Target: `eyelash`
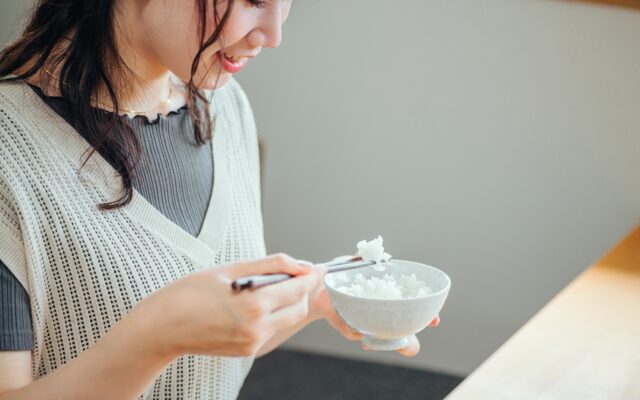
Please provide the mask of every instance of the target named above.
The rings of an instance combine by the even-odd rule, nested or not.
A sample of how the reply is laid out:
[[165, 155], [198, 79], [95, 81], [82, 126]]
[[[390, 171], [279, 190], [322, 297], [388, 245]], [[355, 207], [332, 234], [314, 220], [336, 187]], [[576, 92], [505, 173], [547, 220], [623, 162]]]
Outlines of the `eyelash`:
[[265, 7], [267, 4], [267, 0], [248, 0], [250, 4], [254, 6], [254, 7], [261, 8]]

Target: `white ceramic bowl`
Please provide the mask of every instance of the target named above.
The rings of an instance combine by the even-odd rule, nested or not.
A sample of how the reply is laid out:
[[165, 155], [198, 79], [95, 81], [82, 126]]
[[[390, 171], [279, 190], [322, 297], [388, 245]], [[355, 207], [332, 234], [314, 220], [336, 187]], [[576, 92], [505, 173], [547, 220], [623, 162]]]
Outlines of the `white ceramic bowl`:
[[[327, 274], [324, 280], [332, 303], [339, 315], [352, 327], [364, 334], [363, 343], [368, 347], [374, 350], [396, 350], [406, 346], [410, 336], [422, 330], [438, 315], [444, 304], [449, 292], [451, 281], [447, 274], [437, 268], [416, 262], [400, 260], [392, 260], [385, 264], [386, 271], [377, 271], [370, 267], [361, 268]], [[366, 279], [372, 276], [382, 276], [387, 273], [391, 273], [400, 275], [415, 273], [417, 278], [432, 288], [433, 293], [423, 297], [404, 299], [376, 299], [353, 296], [339, 291], [334, 288], [350, 285], [357, 274], [363, 274]]]

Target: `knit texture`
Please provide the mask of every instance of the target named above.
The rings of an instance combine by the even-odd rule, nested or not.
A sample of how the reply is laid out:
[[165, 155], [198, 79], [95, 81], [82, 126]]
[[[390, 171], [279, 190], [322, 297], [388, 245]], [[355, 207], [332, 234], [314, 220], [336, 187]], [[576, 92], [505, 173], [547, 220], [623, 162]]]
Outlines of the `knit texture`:
[[[33, 375], [36, 380], [63, 365], [91, 346], [140, 300], [180, 277], [205, 267], [263, 257], [265, 253], [260, 204], [258, 149], [254, 121], [248, 101], [237, 83], [232, 80], [213, 94], [210, 108], [216, 122], [213, 143], [215, 184], [204, 222], [197, 238], [191, 235], [165, 217], [135, 191], [132, 203], [121, 209], [105, 212], [98, 210], [97, 204], [113, 200], [120, 195], [121, 181], [106, 161], [96, 154], [80, 169], [83, 156], [90, 145], [23, 83], [0, 83], [0, 257], [26, 289], [30, 297], [34, 332]], [[154, 399], [235, 399], [252, 362], [250, 357], [232, 358], [188, 355], [179, 358], [167, 368], [141, 398]]]
[[0, 260], [0, 351], [23, 351], [32, 350], [33, 346], [33, 334], [31, 320], [31, 313], [28, 294], [17, 280], [4, 264]]
[[[133, 117], [121, 116], [121, 120], [126, 121], [139, 141], [141, 150], [140, 161], [132, 177], [132, 185], [142, 196], [165, 216], [195, 237], [201, 229], [211, 196], [213, 184], [213, 166], [212, 147], [207, 145], [201, 146], [197, 144], [194, 135], [193, 120], [186, 106], [165, 115], [158, 114], [157, 118], [151, 121], [145, 116], [137, 116]], [[71, 125], [73, 117], [69, 104], [60, 97], [47, 96], [37, 87], [31, 87], [45, 103]], [[100, 109], [94, 109], [106, 117], [110, 113]], [[88, 131], [78, 133], [88, 140]]]
[[176, 115], [172, 115], [167, 118], [162, 117], [154, 123], [150, 123], [144, 118], [134, 118], [129, 121], [140, 142], [141, 146], [146, 150], [142, 153], [138, 172], [133, 179], [133, 186], [152, 204], [163, 214], [193, 235], [197, 235], [202, 226], [212, 192], [213, 180], [213, 161], [210, 146], [198, 146], [194, 136], [193, 121], [188, 111], [183, 109]]
[[[208, 145], [197, 145], [194, 135], [193, 121], [187, 107], [183, 105], [180, 109], [169, 112], [166, 116], [160, 115], [151, 121], [145, 116], [120, 116], [121, 120], [129, 125], [140, 143], [140, 161], [132, 178], [132, 186], [151, 204], [170, 220], [192, 235], [197, 236], [202, 226], [209, 203], [213, 184], [213, 164], [212, 147]], [[25, 290], [0, 259], [0, 351], [33, 350], [33, 336], [29, 298]], [[31, 86], [34, 91], [51, 108], [67, 122], [73, 125], [73, 109], [62, 97], [46, 96], [38, 86]], [[90, 134], [86, 131], [81, 130], [77, 132], [90, 142]], [[93, 109], [107, 117], [110, 112], [100, 109]], [[106, 127], [106, 129], [122, 129], [119, 127]]]

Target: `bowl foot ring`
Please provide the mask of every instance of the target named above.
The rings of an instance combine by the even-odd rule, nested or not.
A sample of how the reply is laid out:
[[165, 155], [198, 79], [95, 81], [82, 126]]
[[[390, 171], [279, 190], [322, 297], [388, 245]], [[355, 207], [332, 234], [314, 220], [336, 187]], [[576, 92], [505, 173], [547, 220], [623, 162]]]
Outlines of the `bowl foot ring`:
[[365, 346], [372, 350], [381, 351], [391, 351], [400, 349], [405, 347], [409, 345], [409, 340], [407, 337], [396, 339], [388, 339], [378, 338], [366, 335], [365, 335], [362, 342]]

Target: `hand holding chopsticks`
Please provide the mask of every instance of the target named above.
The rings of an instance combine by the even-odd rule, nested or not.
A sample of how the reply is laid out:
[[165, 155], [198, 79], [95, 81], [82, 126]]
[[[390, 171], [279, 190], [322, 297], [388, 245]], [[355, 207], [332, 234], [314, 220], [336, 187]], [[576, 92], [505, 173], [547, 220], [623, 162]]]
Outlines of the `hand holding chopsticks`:
[[[253, 289], [284, 281], [293, 277], [292, 275], [286, 274], [268, 274], [266, 275], [255, 275], [243, 277], [233, 281], [231, 285], [233, 291], [238, 292], [247, 289]], [[327, 265], [327, 273], [331, 273], [341, 271], [352, 269], [365, 267], [374, 265], [375, 261], [365, 261], [360, 257], [356, 256], [345, 260], [343, 257], [322, 264]]]

